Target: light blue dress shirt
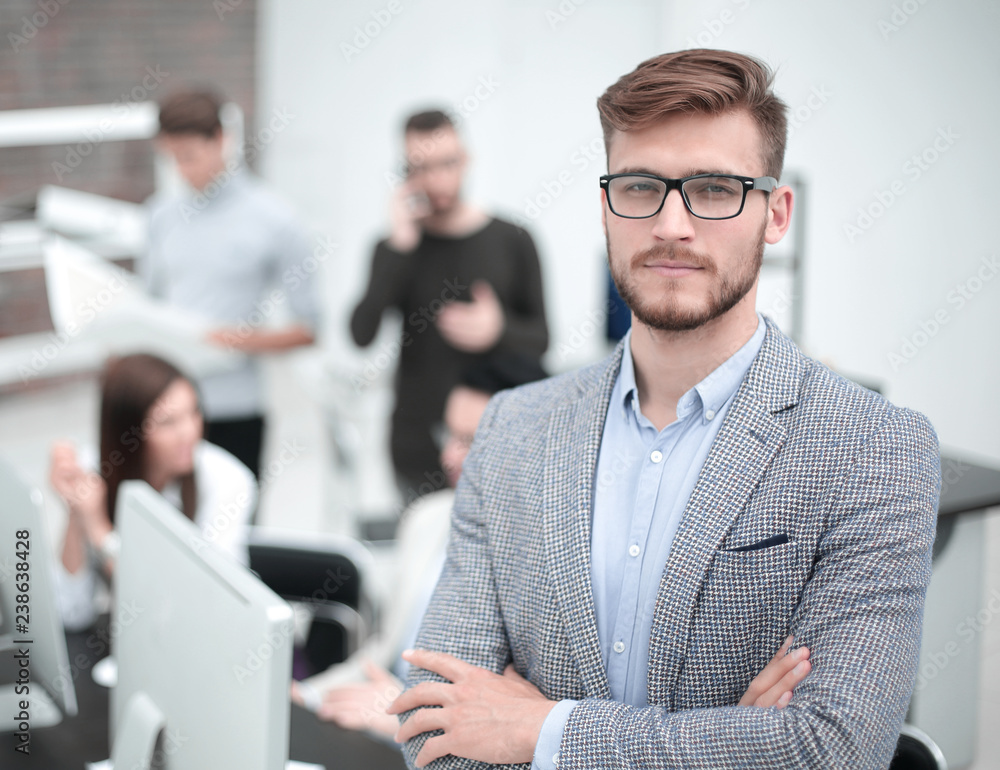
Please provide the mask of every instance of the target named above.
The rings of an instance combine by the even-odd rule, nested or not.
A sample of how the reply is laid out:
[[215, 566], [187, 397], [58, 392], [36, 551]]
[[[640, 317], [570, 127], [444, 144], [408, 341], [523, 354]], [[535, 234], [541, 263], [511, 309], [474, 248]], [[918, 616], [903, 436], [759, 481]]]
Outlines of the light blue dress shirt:
[[[291, 208], [245, 170], [211, 183], [203, 194], [189, 190], [169, 198], [155, 197], [148, 202], [150, 213], [149, 248], [141, 267], [150, 293], [222, 327], [264, 328], [271, 319], [287, 316], [316, 330], [319, 313], [312, 277], [327, 254], [312, 247]], [[241, 367], [199, 379], [201, 405], [208, 419], [241, 419], [264, 413], [263, 387], [256, 359], [249, 355]]]
[[[591, 576], [600, 645], [613, 700], [635, 706], [647, 706], [648, 645], [659, 584], [681, 517], [722, 423], [745, 376], [762, 345], [767, 327], [758, 313], [758, 327], [749, 341], [678, 400], [675, 420], [660, 431], [641, 413], [630, 346], [631, 331], [626, 338], [620, 370], [611, 394], [593, 486], [593, 516], [591, 530]], [[558, 752], [564, 726], [577, 700], [563, 700], [551, 711], [543, 725], [535, 751], [533, 770], [552, 770], [558, 766]]]

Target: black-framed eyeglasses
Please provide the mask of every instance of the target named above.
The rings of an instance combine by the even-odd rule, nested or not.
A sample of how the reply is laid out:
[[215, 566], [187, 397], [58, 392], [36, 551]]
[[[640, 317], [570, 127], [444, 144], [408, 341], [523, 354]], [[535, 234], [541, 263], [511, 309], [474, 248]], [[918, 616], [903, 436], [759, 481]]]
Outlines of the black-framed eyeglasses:
[[738, 216], [744, 208], [747, 193], [752, 190], [772, 191], [779, 184], [775, 178], [766, 176], [757, 178], [734, 175], [702, 174], [676, 179], [664, 178], [644, 173], [602, 175], [599, 183], [606, 193], [609, 207], [615, 215], [625, 218], [637, 219], [653, 217], [660, 212], [670, 191], [678, 188], [688, 211], [695, 217], [712, 220], [730, 219]]

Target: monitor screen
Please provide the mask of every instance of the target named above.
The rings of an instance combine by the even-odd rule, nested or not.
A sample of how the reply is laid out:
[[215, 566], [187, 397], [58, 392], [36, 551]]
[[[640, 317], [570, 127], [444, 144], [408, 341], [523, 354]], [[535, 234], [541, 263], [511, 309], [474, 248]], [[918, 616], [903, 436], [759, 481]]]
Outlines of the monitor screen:
[[118, 506], [121, 549], [115, 575], [115, 601], [119, 623], [111, 646], [118, 663], [118, 679], [111, 695], [111, 741], [114, 766], [146, 767], [156, 744], [156, 767], [190, 770], [238, 767], [242, 770], [280, 770], [288, 758], [293, 628], [293, 614], [290, 606], [241, 565], [207, 543], [196, 526], [142, 481], [122, 484]]
[[65, 716], [77, 714], [77, 704], [64, 633], [54, 590], [55, 552], [49, 544], [44, 522], [41, 491], [25, 482], [7, 462], [0, 460], [0, 609], [0, 731], [15, 733], [14, 745], [30, 744], [30, 730], [56, 724]]

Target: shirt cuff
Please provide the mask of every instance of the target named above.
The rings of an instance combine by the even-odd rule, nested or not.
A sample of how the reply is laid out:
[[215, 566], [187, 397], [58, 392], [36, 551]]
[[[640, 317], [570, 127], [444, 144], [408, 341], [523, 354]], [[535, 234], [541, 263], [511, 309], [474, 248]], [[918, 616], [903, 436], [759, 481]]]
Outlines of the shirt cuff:
[[561, 700], [548, 714], [541, 729], [534, 753], [531, 770], [556, 770], [559, 766], [559, 751], [565, 724], [573, 708], [577, 705], [578, 701], [574, 700]]

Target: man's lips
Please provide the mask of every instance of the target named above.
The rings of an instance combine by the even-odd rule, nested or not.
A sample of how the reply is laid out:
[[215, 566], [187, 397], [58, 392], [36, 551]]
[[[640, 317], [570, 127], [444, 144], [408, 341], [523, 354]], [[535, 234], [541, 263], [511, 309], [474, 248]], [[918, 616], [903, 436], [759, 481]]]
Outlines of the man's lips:
[[644, 263], [644, 267], [648, 268], [659, 274], [672, 277], [682, 276], [690, 274], [703, 269], [702, 267], [689, 263], [679, 262], [653, 261]]

